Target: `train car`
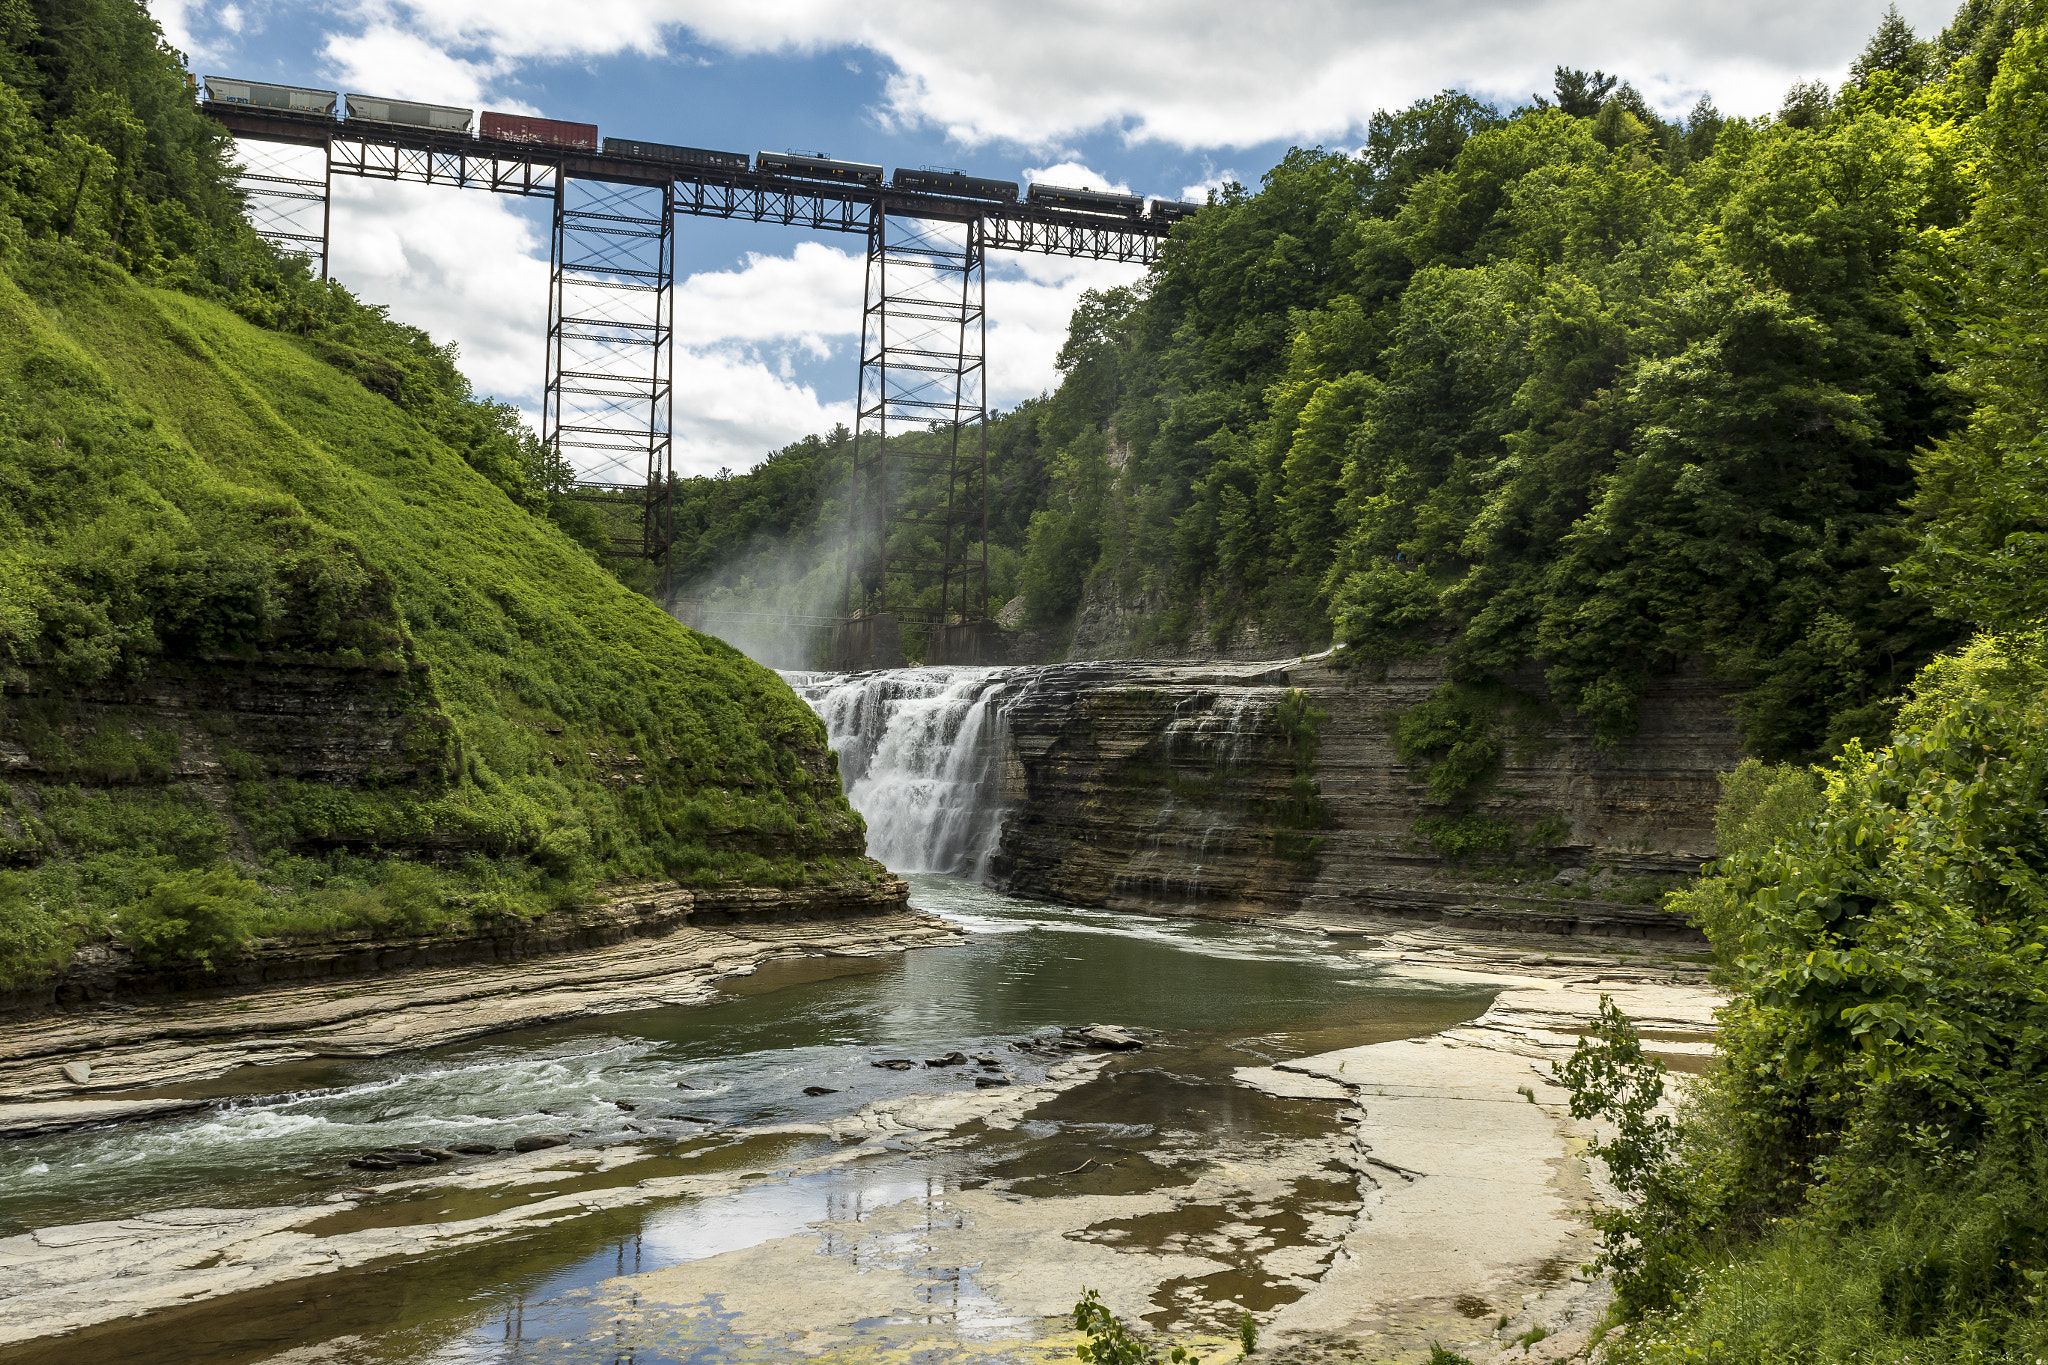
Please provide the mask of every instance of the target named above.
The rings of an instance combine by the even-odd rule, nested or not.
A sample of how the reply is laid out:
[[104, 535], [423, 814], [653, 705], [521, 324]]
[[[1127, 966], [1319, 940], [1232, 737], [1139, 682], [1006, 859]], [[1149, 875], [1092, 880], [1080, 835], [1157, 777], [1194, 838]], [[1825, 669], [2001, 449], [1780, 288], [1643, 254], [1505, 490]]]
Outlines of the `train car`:
[[351, 93], [346, 96], [348, 121], [392, 124], [465, 134], [470, 133], [473, 110], [382, 98]]
[[955, 197], [1014, 203], [1020, 197], [1017, 183], [969, 176], [959, 172], [915, 171], [898, 168], [890, 181], [894, 189]]
[[205, 80], [207, 101], [242, 105], [333, 118], [338, 96], [335, 92], [208, 76]]
[[667, 162], [702, 168], [744, 172], [751, 169], [751, 159], [747, 154], [607, 137], [602, 144], [605, 155]]
[[594, 125], [487, 111], [480, 115], [479, 132], [483, 138], [593, 151], [598, 149], [598, 127]]
[[1207, 205], [1181, 201], [1171, 201], [1155, 199], [1150, 205], [1146, 216], [1153, 221], [1161, 223], [1174, 223], [1193, 215]]
[[1036, 205], [1137, 218], [1144, 206], [1143, 197], [1104, 191], [1056, 186], [1034, 181], [1028, 188], [1027, 200]]
[[790, 153], [778, 154], [761, 151], [755, 158], [756, 169], [762, 172], [801, 178], [880, 186], [883, 179], [883, 167], [823, 157]]

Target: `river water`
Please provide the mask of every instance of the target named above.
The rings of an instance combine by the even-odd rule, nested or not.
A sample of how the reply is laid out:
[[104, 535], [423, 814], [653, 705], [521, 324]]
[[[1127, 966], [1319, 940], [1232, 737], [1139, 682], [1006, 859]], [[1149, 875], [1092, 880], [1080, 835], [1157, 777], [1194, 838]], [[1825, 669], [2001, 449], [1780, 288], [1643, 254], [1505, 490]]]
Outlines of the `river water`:
[[[716, 1261], [824, 1227], [819, 1256], [840, 1244], [830, 1232], [887, 1209], [938, 1207], [946, 1190], [1001, 1189], [1013, 1201], [1080, 1192], [1108, 1197], [1188, 1182], [1205, 1143], [1334, 1132], [1333, 1105], [1271, 1099], [1232, 1083], [1232, 1068], [1435, 1031], [1482, 1012], [1490, 993], [1394, 979], [1337, 940], [1251, 925], [1129, 916], [999, 897], [964, 875], [915, 873], [911, 903], [961, 925], [962, 943], [883, 959], [810, 959], [769, 965], [704, 1006], [607, 1016], [386, 1059], [240, 1071], [200, 1089], [214, 1105], [186, 1118], [0, 1145], [0, 1234], [177, 1207], [245, 1208], [319, 1202], [337, 1190], [399, 1182], [346, 1168], [347, 1157], [386, 1145], [507, 1144], [526, 1132], [575, 1131], [579, 1146], [630, 1144], [638, 1162], [580, 1189], [681, 1169], [762, 1171], [763, 1179], [723, 1194], [607, 1210], [476, 1248], [323, 1276], [5, 1353], [0, 1360], [230, 1365], [263, 1360], [401, 1362], [722, 1362], [781, 1358], [710, 1310], [625, 1346], [617, 1307], [592, 1295], [614, 1277]], [[779, 1181], [769, 1175], [834, 1148], [826, 1136], [760, 1136], [753, 1130], [788, 1122], [829, 1123], [891, 1096], [970, 1087], [972, 1068], [877, 1069], [874, 1061], [988, 1052], [1023, 1084], [1041, 1079], [1049, 1061], [1011, 1048], [1039, 1031], [1098, 1021], [1158, 1032], [1158, 1039], [1013, 1126]], [[897, 699], [922, 715], [924, 760], [889, 759], [887, 704], [872, 708], [851, 786], [868, 781], [870, 827], [892, 818], [872, 794], [885, 787], [903, 809], [937, 810], [922, 839], [898, 839], [899, 861], [971, 867], [987, 833], [985, 811], [945, 823], [945, 808], [981, 778], [959, 769], [959, 730], [990, 690], [987, 679], [929, 679]], [[884, 1308], [845, 1329], [875, 1351], [1017, 1327], [967, 1268], [880, 1257], [861, 1271], [916, 1285], [920, 1311]], [[532, 1193], [510, 1188], [365, 1196], [355, 1219], [365, 1225], [464, 1217]], [[1260, 1310], [1300, 1292], [1245, 1265], [1208, 1289]]]

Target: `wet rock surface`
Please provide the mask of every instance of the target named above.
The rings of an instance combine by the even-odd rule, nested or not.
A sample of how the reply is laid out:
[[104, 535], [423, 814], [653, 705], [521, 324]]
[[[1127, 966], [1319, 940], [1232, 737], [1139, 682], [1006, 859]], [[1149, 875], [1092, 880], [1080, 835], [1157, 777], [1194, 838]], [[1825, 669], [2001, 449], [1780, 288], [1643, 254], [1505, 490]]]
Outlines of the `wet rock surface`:
[[86, 1101], [62, 1068], [81, 1053], [93, 1057], [90, 1087], [101, 1095], [183, 1085], [249, 1066], [338, 1057], [375, 1057], [553, 1021], [710, 1000], [719, 981], [777, 959], [809, 956], [886, 956], [911, 948], [959, 941], [959, 930], [939, 918], [908, 910], [811, 921], [779, 920], [700, 927], [685, 922], [656, 937], [629, 936], [608, 946], [525, 961], [399, 972], [347, 984], [302, 984], [249, 992], [188, 996], [92, 1014], [52, 1014], [0, 1024], [0, 1135], [23, 1136], [127, 1118], [154, 1117], [198, 1106], [141, 1096]]

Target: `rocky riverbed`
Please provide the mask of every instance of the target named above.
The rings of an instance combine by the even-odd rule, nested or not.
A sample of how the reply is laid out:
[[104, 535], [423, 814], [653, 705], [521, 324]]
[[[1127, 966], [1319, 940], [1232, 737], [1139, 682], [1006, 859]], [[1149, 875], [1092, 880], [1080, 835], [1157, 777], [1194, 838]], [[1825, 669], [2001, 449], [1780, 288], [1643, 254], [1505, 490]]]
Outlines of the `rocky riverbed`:
[[[454, 953], [455, 964], [357, 973], [319, 972], [286, 984], [107, 999], [81, 1010], [50, 1011], [0, 1024], [0, 1137], [25, 1137], [122, 1119], [157, 1118], [202, 1108], [208, 1097], [170, 1092], [241, 1068], [388, 1055], [561, 1020], [704, 1002], [723, 978], [754, 971], [763, 962], [796, 957], [872, 957], [959, 941], [958, 927], [902, 905], [903, 883], [893, 880], [875, 892], [877, 904], [828, 918], [803, 918], [798, 896], [772, 891], [754, 893], [746, 903], [756, 913], [741, 916], [721, 900], [705, 925], [691, 920], [692, 893], [672, 889], [622, 898], [590, 920], [629, 919], [640, 932], [605, 932], [595, 946], [509, 961], [483, 961]], [[352, 950], [321, 944], [304, 955], [341, 955]]]
[[[1061, 1314], [1086, 1283], [1124, 1314], [1183, 1339], [1221, 1341], [1248, 1309], [1273, 1360], [1426, 1359], [1430, 1339], [1481, 1358], [1540, 1324], [1550, 1333], [1531, 1358], [1569, 1356], [1600, 1312], [1601, 1289], [1574, 1276], [1591, 1245], [1580, 1214], [1603, 1194], [1548, 1065], [1567, 1052], [1604, 992], [1620, 999], [1682, 1064], [1709, 1051], [1713, 997], [1694, 963], [1660, 953], [1557, 953], [1502, 939], [1392, 923], [1361, 935], [1353, 918], [1256, 929], [1015, 908], [983, 896], [952, 903], [949, 926], [983, 947], [847, 965], [909, 975], [833, 977], [674, 1016], [705, 1019], [706, 1045], [683, 1070], [595, 1071], [568, 1145], [323, 1178], [296, 1199], [143, 1207], [90, 1222], [52, 1222], [0, 1242], [12, 1360], [407, 1362], [455, 1353], [496, 1360], [503, 1339], [521, 1362], [571, 1362], [630, 1348], [641, 1361], [831, 1359], [915, 1350], [932, 1360], [1007, 1359], [1065, 1347]], [[782, 1118], [714, 1078], [736, 1051], [780, 1039], [775, 1009], [831, 1021], [849, 1000], [907, 1021], [938, 1005], [1016, 1021], [1023, 961], [1043, 961], [1034, 1000], [1117, 1000], [1155, 1036], [985, 1031], [958, 1024], [846, 1032], [867, 1042], [823, 1066], [775, 1042]], [[433, 1256], [432, 1301], [450, 1305], [422, 1316], [421, 1284], [392, 1277]], [[663, 1124], [659, 1086], [704, 1125]], [[1272, 1012], [1315, 980], [1324, 1005]], [[1173, 952], [1177, 971], [1149, 968], [1151, 943]], [[744, 1005], [753, 1034], [719, 1022]], [[426, 1146], [455, 1141], [439, 1129], [420, 1129]]]

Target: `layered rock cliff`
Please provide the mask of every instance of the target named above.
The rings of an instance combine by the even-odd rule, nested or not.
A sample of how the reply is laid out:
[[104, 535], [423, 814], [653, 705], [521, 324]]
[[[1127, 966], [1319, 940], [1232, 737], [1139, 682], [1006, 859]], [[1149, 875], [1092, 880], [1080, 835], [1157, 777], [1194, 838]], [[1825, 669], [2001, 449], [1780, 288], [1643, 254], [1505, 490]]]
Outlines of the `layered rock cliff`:
[[[1612, 752], [1597, 746], [1590, 727], [1548, 705], [1538, 677], [1513, 680], [1521, 710], [1489, 778], [1451, 803], [1436, 799], [1419, 764], [1404, 763], [1394, 742], [1396, 718], [1436, 696], [1446, 679], [1434, 660], [1405, 661], [1376, 678], [1319, 656], [1268, 665], [1075, 664], [1020, 671], [1008, 704], [1003, 829], [991, 876], [1000, 888], [1081, 905], [1237, 916], [1312, 908], [1580, 933], [1668, 937], [1686, 932], [1653, 906], [1663, 882], [1690, 874], [1712, 854], [1716, 774], [1740, 761], [1736, 725], [1710, 680], [1692, 673], [1664, 679], [1647, 698], [1637, 736]], [[1475, 829], [1481, 848], [1461, 850], [1454, 835]]]

